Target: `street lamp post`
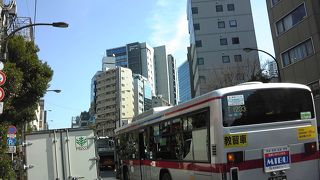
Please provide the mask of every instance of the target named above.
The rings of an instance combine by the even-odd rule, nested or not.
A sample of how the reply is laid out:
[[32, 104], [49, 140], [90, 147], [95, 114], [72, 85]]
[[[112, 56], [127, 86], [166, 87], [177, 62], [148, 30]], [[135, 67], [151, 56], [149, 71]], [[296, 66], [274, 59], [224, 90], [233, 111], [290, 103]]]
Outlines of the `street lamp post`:
[[[64, 22], [55, 22], [51, 23], [37, 23], [25, 25], [15, 29], [8, 34], [7, 35], [8, 31], [7, 26], [4, 26], [0, 33], [0, 42], [1, 46], [0, 51], [0, 60], [2, 61], [6, 61], [7, 59], [8, 47], [7, 49], [9, 39], [14, 36], [17, 32], [23, 29], [35, 26], [50, 26], [62, 28], [67, 28], [68, 26], [68, 24]], [[22, 123], [21, 139], [23, 143], [25, 139], [24, 137], [25, 133], [25, 125], [26, 124]], [[61, 92], [61, 90], [51, 90], [57, 93]], [[24, 159], [24, 158], [23, 154], [21, 158]]]
[[62, 91], [59, 89], [54, 89], [52, 90], [46, 90], [46, 92], [51, 92], [60, 93]]
[[281, 78], [279, 65], [278, 62], [274, 56], [267, 52], [266, 51], [254, 48], [243, 48], [243, 51], [248, 52], [255, 50], [253, 51], [259, 51], [264, 53], [270, 56], [275, 62], [277, 66], [277, 69], [278, 81], [281, 82]]
[[[55, 22], [51, 23], [37, 23], [25, 25], [13, 30], [12, 32], [4, 37], [1, 37], [1, 43], [3, 43], [4, 47], [2, 45], [3, 49], [1, 49], [2, 57], [1, 55], [2, 60], [6, 60], [7, 56], [7, 50], [8, 40], [17, 32], [21, 30], [29, 27], [38, 26], [51, 26], [61, 28], [67, 28], [69, 25], [67, 23], [63, 22]], [[7, 29], [4, 29], [5, 33], [6, 33]]]

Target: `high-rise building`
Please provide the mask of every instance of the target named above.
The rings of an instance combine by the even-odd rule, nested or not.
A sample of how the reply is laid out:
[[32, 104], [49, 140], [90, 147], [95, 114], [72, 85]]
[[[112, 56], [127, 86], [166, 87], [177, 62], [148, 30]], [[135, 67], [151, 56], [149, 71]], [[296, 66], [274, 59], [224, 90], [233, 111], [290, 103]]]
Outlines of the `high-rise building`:
[[167, 101], [172, 105], [176, 105], [179, 99], [178, 94], [177, 76], [176, 67], [176, 62], [174, 58], [171, 54], [168, 55], [166, 51], [166, 47], [164, 46], [160, 46], [158, 47], [154, 47], [155, 77], [156, 95], [160, 95], [161, 97]]
[[154, 47], [154, 60], [155, 66], [154, 64], [155, 70], [155, 84], [156, 90], [155, 94], [157, 95], [161, 95], [162, 98], [169, 102], [171, 102], [170, 99], [170, 93], [169, 74], [168, 65], [167, 54], [165, 46], [161, 46], [157, 47]]
[[133, 74], [139, 74], [147, 78], [152, 88], [153, 93], [154, 95], [155, 90], [155, 86], [154, 81], [155, 83], [154, 63], [154, 52], [153, 48], [146, 43], [140, 43], [136, 42], [136, 43], [127, 44], [128, 64], [128, 68], [131, 69]]
[[170, 54], [167, 56], [168, 66], [169, 85], [170, 103], [172, 105], [177, 105], [179, 101], [178, 81], [178, 75], [177, 71], [176, 62], [175, 58]]
[[132, 70], [132, 74], [139, 74], [145, 77], [148, 81], [150, 85], [151, 89], [152, 96], [161, 95], [164, 100], [168, 101], [171, 105], [177, 104], [178, 99], [177, 80], [175, 60], [172, 55], [167, 54], [165, 46], [161, 46], [152, 48], [151, 46], [146, 43], [133, 42], [121, 47], [106, 50], [107, 57], [104, 58], [103, 63], [107, 68], [109, 63], [111, 67], [113, 59], [114, 57], [116, 66], [126, 67]]
[[36, 119], [30, 122], [29, 123], [29, 124], [33, 131], [45, 130], [47, 129], [47, 125], [46, 112], [44, 109], [44, 99], [40, 99], [40, 101], [39, 101], [37, 109], [35, 111], [35, 115]]
[[104, 56], [102, 60], [102, 71], [104, 71], [111, 68], [115, 68], [116, 66], [116, 60], [115, 55], [111, 56]]
[[255, 70], [260, 70], [260, 66], [258, 52], [254, 51], [247, 53], [243, 51], [243, 48], [257, 48], [251, 8], [250, 4], [250, 0], [232, 1], [228, 0], [224, 1], [210, 0], [188, 0], [188, 23], [190, 35], [190, 46], [188, 49], [188, 60], [190, 64], [190, 71], [191, 91], [192, 97], [198, 96], [214, 89], [247, 81], [250, 77], [249, 73], [253, 74]]
[[139, 114], [152, 108], [152, 96], [150, 83], [148, 81], [144, 76], [137, 74], [133, 74], [134, 88], [134, 104], [135, 116]]
[[155, 93], [155, 87], [154, 83], [155, 79], [154, 74], [154, 56], [153, 51], [154, 51], [152, 47], [146, 43], [144, 43], [134, 42], [121, 47], [106, 50], [107, 57], [109, 57], [109, 63], [114, 56], [115, 60], [115, 65], [118, 66], [125, 67], [131, 69], [133, 74], [139, 74], [147, 78], [151, 86], [153, 96]]
[[272, 78], [276, 78], [274, 77], [278, 78], [278, 74], [277, 63], [274, 61], [270, 61], [272, 62], [268, 62], [268, 66], [269, 76]]
[[313, 93], [318, 116], [320, 113], [320, 65], [319, 61], [320, 57], [320, 0], [266, 0], [270, 24], [272, 35], [276, 58], [279, 65], [279, 72], [281, 76], [281, 80], [285, 82], [294, 82], [308, 85], [311, 89]]
[[132, 118], [134, 115], [134, 102], [133, 98], [134, 98], [132, 73], [130, 69], [126, 68], [118, 67], [117, 68], [109, 69], [105, 71], [99, 71], [92, 80], [96, 82], [91, 83], [94, 85], [93, 89], [94, 94], [92, 102], [95, 102], [95, 110], [97, 132], [99, 136], [108, 136], [112, 137], [114, 134], [114, 129], [121, 126], [125, 124], [131, 123]]
[[191, 93], [190, 78], [189, 65], [188, 61], [185, 61], [178, 69], [179, 88], [179, 103], [185, 102], [191, 99]]

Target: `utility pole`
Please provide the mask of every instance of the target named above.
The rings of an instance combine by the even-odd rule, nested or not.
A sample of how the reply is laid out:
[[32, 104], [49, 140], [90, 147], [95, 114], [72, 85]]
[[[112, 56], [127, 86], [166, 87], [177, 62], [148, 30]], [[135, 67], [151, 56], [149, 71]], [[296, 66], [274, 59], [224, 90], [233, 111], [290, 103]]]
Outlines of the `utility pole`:
[[10, 3], [9, 4], [5, 4], [4, 5], [3, 0], [1, 0], [1, 11], [0, 16], [1, 14], [0, 21], [0, 26], [1, 30], [0, 41], [1, 49], [0, 47], [1, 53], [0, 51], [1, 55], [0, 57], [1, 61], [4, 61], [6, 58], [6, 45], [3, 43], [7, 43], [6, 42], [5, 38], [7, 37], [8, 31], [12, 25], [17, 14], [16, 9], [16, 1], [14, 0], [10, 1]]

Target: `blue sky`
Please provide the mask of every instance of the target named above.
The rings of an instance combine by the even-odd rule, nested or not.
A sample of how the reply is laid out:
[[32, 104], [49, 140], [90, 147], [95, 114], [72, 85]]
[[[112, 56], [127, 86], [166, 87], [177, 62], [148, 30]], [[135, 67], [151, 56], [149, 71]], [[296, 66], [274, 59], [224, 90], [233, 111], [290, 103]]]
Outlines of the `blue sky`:
[[[97, 70], [101, 70], [101, 61], [106, 49], [122, 46], [128, 43], [135, 42], [146, 42], [152, 46], [166, 45], [168, 52], [172, 54], [177, 60], [178, 66], [187, 59], [187, 48], [189, 40], [187, 25], [186, 8], [187, 0], [140, 0], [136, 1], [128, 0], [96, 0], [92, 1], [74, 0], [68, 0], [42, 1], [38, 0], [36, 22], [47, 23], [62, 21], [69, 23], [69, 28], [65, 29], [61, 28], [55, 28], [48, 26], [36, 26], [35, 41], [40, 48], [39, 57], [42, 60], [47, 62], [54, 71], [54, 75], [49, 89], [61, 89], [62, 93], [57, 94], [49, 91], [44, 97], [45, 101], [45, 110], [52, 110], [48, 112], [48, 119], [50, 128], [63, 128], [70, 127], [72, 116], [78, 116], [81, 111], [88, 110], [90, 105], [90, 89], [91, 79]], [[257, 39], [258, 44], [258, 48], [274, 54], [265, 1], [251, 0]], [[35, 0], [17, 0], [18, 11], [17, 12], [19, 17], [30, 17], [34, 20], [34, 8]], [[260, 54], [261, 59], [268, 59], [266, 55]]]

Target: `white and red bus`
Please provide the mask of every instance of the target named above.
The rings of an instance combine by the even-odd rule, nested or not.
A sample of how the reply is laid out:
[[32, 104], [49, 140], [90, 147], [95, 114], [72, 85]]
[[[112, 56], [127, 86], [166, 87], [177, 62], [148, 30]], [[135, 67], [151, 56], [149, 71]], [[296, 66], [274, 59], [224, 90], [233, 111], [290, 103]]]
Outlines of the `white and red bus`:
[[193, 180], [198, 179], [209, 180], [246, 180], [250, 179], [269, 180], [319, 180], [319, 155], [317, 125], [312, 93], [308, 87], [300, 84], [282, 83], [248, 83], [240, 85], [219, 89], [198, 97], [187, 102], [146, 116], [142, 116], [132, 123], [115, 130], [120, 169], [123, 179], [148, 180]]

